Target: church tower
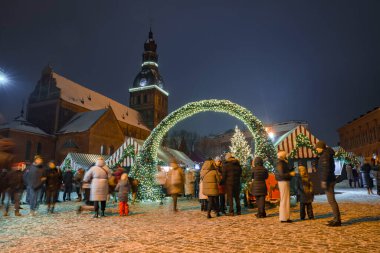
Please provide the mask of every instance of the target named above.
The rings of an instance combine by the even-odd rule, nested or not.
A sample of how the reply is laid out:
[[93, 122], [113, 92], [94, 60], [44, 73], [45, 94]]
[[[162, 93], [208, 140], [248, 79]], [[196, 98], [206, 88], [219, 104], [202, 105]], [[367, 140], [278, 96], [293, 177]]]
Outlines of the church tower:
[[154, 40], [152, 31], [150, 30], [148, 38], [144, 45], [143, 57], [141, 70], [134, 79], [133, 87], [129, 89], [130, 96], [129, 105], [131, 108], [136, 110], [141, 114], [143, 122], [151, 129], [157, 126], [168, 114], [168, 92], [164, 90], [164, 84], [163, 79], [159, 73], [158, 66], [158, 62], [157, 45]]

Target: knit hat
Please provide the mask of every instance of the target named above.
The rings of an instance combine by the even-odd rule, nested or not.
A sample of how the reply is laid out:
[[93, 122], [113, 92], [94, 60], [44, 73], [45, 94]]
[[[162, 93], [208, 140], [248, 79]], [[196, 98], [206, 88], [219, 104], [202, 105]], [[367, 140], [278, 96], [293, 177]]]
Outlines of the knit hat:
[[326, 143], [324, 141], [320, 141], [316, 143], [316, 148], [325, 149], [326, 149]]
[[34, 158], [34, 160], [41, 159], [43, 159], [42, 156], [38, 155], [35, 155]]
[[217, 161], [221, 161], [221, 158], [218, 156], [217, 155], [214, 159], [215, 163]]

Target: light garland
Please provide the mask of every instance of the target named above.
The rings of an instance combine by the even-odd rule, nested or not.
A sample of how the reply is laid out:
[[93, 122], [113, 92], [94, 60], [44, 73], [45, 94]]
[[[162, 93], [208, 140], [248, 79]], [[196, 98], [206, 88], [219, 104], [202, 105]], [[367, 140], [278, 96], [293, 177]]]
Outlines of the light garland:
[[118, 160], [111, 168], [112, 169], [118, 166], [123, 163], [124, 159], [128, 157], [131, 157], [133, 160], [135, 157], [135, 148], [134, 146], [130, 144], [131, 145], [129, 145], [123, 150], [123, 154], [122, 155]]
[[220, 100], [212, 99], [210, 100], [203, 100], [189, 103], [183, 106], [171, 113], [156, 126], [144, 143], [142, 148], [131, 171], [132, 176], [140, 181], [138, 196], [139, 199], [157, 200], [160, 199], [160, 189], [155, 182], [155, 175], [157, 171], [157, 152], [160, 144], [166, 133], [179, 122], [201, 112], [209, 111], [226, 113], [242, 121], [247, 127], [252, 134], [255, 141], [255, 155], [263, 158], [268, 164], [273, 165], [276, 158], [276, 152], [272, 142], [268, 136], [262, 123], [247, 109], [239, 105], [227, 100]]
[[293, 159], [296, 157], [298, 149], [304, 147], [305, 147], [312, 150], [311, 151], [315, 154], [317, 154], [317, 152], [316, 148], [312, 145], [310, 140], [306, 135], [301, 133], [296, 136], [296, 145], [294, 149], [290, 152], [289, 157], [289, 158]]
[[355, 166], [356, 165], [360, 165], [360, 162], [356, 156], [352, 155], [351, 155], [341, 147], [339, 147], [337, 151], [335, 153], [334, 158], [338, 159], [339, 160], [344, 161], [346, 163], [351, 164]]

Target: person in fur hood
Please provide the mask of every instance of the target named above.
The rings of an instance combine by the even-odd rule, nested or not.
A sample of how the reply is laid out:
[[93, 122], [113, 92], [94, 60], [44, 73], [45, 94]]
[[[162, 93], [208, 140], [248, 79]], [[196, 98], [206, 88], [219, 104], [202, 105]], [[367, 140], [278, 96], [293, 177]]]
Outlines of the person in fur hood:
[[90, 201], [94, 201], [94, 205], [95, 213], [94, 218], [98, 218], [99, 212], [99, 201], [101, 205], [101, 216], [105, 217], [105, 210], [107, 197], [109, 188], [108, 181], [112, 174], [108, 167], [107, 167], [103, 158], [99, 157], [96, 162], [95, 166], [91, 167], [86, 173], [84, 177], [84, 182], [91, 182]]

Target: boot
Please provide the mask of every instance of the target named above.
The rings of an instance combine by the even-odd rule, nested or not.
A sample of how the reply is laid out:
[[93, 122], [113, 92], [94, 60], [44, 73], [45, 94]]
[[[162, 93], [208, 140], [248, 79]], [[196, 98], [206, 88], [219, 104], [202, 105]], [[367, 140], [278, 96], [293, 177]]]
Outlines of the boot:
[[105, 211], [103, 209], [101, 212], [101, 216], [104, 217], [105, 217]]
[[210, 212], [207, 213], [207, 217], [208, 219], [212, 218]]
[[93, 217], [94, 218], [98, 218], [99, 216], [99, 212], [97, 211], [95, 211], [95, 213]]
[[4, 217], [8, 216], [8, 211], [4, 211], [3, 215]]
[[52, 215], [54, 212], [54, 207], [55, 206], [51, 207], [50, 212]]
[[15, 216], [22, 216], [19, 212], [19, 210], [15, 210]]

